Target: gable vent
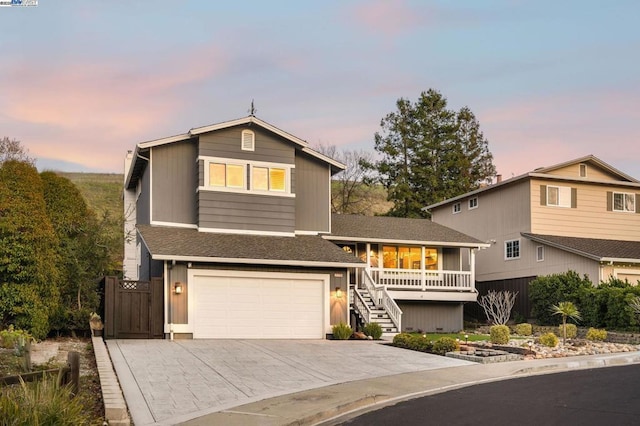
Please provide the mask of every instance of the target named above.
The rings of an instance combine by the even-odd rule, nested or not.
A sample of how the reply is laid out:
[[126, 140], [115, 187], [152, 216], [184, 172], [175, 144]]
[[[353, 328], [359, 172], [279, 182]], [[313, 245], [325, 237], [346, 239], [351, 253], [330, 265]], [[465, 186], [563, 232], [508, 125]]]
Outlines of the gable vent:
[[247, 151], [254, 151], [255, 149], [255, 135], [253, 131], [246, 130], [242, 130], [242, 142], [241, 149]]

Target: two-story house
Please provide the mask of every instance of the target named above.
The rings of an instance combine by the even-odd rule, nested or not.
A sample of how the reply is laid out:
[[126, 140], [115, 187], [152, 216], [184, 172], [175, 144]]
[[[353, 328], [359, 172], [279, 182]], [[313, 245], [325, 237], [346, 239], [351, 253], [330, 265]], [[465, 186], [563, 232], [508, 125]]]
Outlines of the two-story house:
[[475, 251], [486, 245], [473, 238], [428, 221], [332, 215], [330, 209], [331, 176], [345, 168], [342, 164], [310, 148], [307, 142], [253, 116], [193, 129], [180, 135], [139, 143], [125, 160], [125, 242], [124, 279], [162, 284], [165, 337], [198, 338], [324, 338], [334, 324], [380, 322], [387, 334], [408, 328], [454, 330], [462, 329], [462, 303], [477, 298], [473, 279]]
[[[489, 248], [479, 253], [477, 260], [476, 278], [479, 289], [513, 289], [526, 292], [526, 284], [538, 276], [575, 270], [581, 275], [585, 274], [596, 284], [613, 276], [636, 284], [640, 278], [640, 182], [590, 154], [585, 157], [543, 168], [503, 181], [426, 207], [431, 213], [433, 221], [477, 238], [490, 244]], [[527, 314], [526, 293], [520, 299], [520, 314]]]

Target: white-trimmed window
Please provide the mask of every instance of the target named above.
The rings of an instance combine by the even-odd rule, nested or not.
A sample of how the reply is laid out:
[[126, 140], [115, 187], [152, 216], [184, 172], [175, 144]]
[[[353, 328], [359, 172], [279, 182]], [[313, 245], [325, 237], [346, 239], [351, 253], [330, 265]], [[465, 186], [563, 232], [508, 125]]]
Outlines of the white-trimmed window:
[[587, 176], [587, 165], [583, 163], [579, 164], [579, 176], [582, 177], [586, 178]]
[[243, 130], [241, 136], [241, 149], [245, 151], [254, 151], [255, 149], [255, 134], [253, 131], [247, 130]]
[[634, 193], [623, 193], [613, 192], [613, 211], [620, 212], [636, 212], [636, 202]]
[[537, 246], [536, 249], [536, 258], [537, 262], [545, 261], [544, 260], [544, 254], [545, 250], [544, 246]]
[[478, 207], [478, 199], [477, 197], [473, 197], [468, 200], [468, 205], [469, 211]]
[[200, 190], [246, 193], [281, 196], [291, 196], [291, 180], [293, 164], [288, 164], [261, 162], [244, 160], [202, 156], [198, 159], [204, 162], [204, 182]]
[[208, 186], [222, 188], [246, 189], [245, 180], [246, 172], [244, 164], [239, 164], [215, 162], [208, 162]]
[[505, 241], [505, 260], [509, 260], [516, 259], [520, 258], [520, 239], [511, 240]]
[[453, 214], [459, 213], [461, 210], [461, 204], [460, 202], [456, 202], [458, 203], [453, 204]]
[[286, 181], [287, 171], [285, 168], [277, 167], [267, 167], [255, 166], [251, 168], [252, 178], [252, 189], [258, 191], [269, 191], [286, 192]]
[[571, 187], [559, 186], [547, 186], [546, 203], [548, 206], [552, 206], [570, 208], [572, 204], [571, 199], [571, 194], [572, 192]]

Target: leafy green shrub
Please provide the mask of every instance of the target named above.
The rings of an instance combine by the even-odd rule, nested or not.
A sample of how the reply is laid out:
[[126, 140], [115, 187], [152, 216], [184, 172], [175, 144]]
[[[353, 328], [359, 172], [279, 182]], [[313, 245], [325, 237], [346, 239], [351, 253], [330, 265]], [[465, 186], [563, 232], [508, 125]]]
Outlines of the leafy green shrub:
[[428, 339], [424, 336], [419, 334], [412, 334], [409, 343], [409, 348], [413, 350], [424, 352], [431, 352], [433, 349], [433, 343]]
[[18, 347], [24, 347], [27, 341], [32, 341], [33, 339], [27, 331], [19, 329], [15, 329], [12, 324], [6, 329], [0, 331], [0, 347], [5, 348], [12, 349]]
[[[569, 338], [575, 338], [577, 335], [577, 327], [576, 325], [571, 323], [567, 323], [566, 326], [566, 337]], [[563, 325], [559, 325], [558, 328], [558, 334], [562, 335], [563, 333]]]
[[543, 325], [557, 325], [558, 321], [549, 310], [550, 306], [557, 305], [563, 301], [569, 301], [582, 306], [580, 303], [580, 295], [587, 289], [593, 288], [592, 283], [586, 275], [582, 278], [574, 271], [568, 271], [567, 273], [544, 276], [539, 277], [529, 283], [529, 298], [532, 306], [531, 313], [538, 320], [538, 324]]
[[378, 323], [372, 322], [367, 324], [363, 327], [363, 332], [368, 336], [372, 337], [373, 340], [379, 340], [381, 337], [383, 332], [382, 328]]
[[409, 348], [413, 335], [412, 335], [408, 333], [402, 333], [395, 335], [393, 339], [393, 345], [398, 347], [405, 348]]
[[0, 424], [5, 425], [73, 425], [90, 424], [90, 418], [80, 398], [70, 398], [70, 390], [66, 387], [60, 387], [56, 385], [57, 378], [50, 378], [28, 384], [22, 382], [20, 386], [6, 387], [0, 394]]
[[558, 344], [558, 338], [554, 333], [550, 332], [540, 336], [539, 339], [540, 344], [544, 345], [548, 347], [556, 347]]
[[594, 341], [602, 341], [606, 340], [607, 335], [607, 331], [604, 329], [589, 328], [586, 335], [587, 340]]
[[510, 331], [508, 326], [504, 325], [495, 325], [490, 327], [490, 341], [495, 344], [504, 344], [508, 343], [510, 336]]
[[350, 338], [353, 333], [352, 328], [348, 325], [342, 322], [332, 327], [333, 338], [337, 340], [346, 340]]
[[532, 335], [532, 325], [528, 323], [519, 323], [521, 324], [516, 324], [515, 329], [515, 334], [522, 336], [528, 336]]
[[439, 355], [444, 355], [448, 352], [459, 350], [459, 346], [458, 342], [454, 339], [450, 337], [443, 337], [433, 342], [433, 352]]

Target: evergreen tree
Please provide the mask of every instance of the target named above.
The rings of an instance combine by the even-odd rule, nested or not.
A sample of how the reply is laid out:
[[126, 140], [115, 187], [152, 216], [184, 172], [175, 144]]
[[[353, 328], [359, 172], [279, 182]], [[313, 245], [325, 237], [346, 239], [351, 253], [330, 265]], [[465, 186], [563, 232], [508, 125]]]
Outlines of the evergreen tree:
[[59, 305], [59, 282], [58, 259], [56, 251], [57, 239], [47, 214], [43, 194], [43, 185], [37, 170], [30, 163], [13, 160], [4, 161], [0, 169], [0, 326], [14, 325], [19, 328], [26, 329], [36, 338], [45, 338], [50, 329], [50, 317]]
[[425, 217], [423, 207], [478, 188], [482, 182], [487, 181], [495, 175], [495, 168], [492, 162], [493, 158], [488, 148], [488, 142], [480, 130], [480, 126], [473, 113], [466, 106], [457, 112], [447, 109], [447, 100], [438, 92], [432, 89], [422, 93], [416, 104], [402, 98], [396, 102], [397, 111], [389, 114], [381, 120], [381, 132], [375, 133], [375, 149], [383, 157], [374, 166], [381, 182], [387, 188], [389, 200], [395, 204], [388, 214], [393, 216], [410, 217]]
[[98, 280], [108, 265], [108, 252], [105, 246], [100, 243], [101, 229], [95, 215], [88, 207], [78, 188], [68, 179], [53, 172], [44, 172], [40, 175], [44, 185], [44, 197], [48, 214], [59, 242], [58, 251], [60, 260], [61, 280], [60, 290], [61, 296], [61, 304], [52, 323], [52, 329], [60, 331], [74, 331], [87, 329], [90, 313], [97, 310], [99, 305]]

